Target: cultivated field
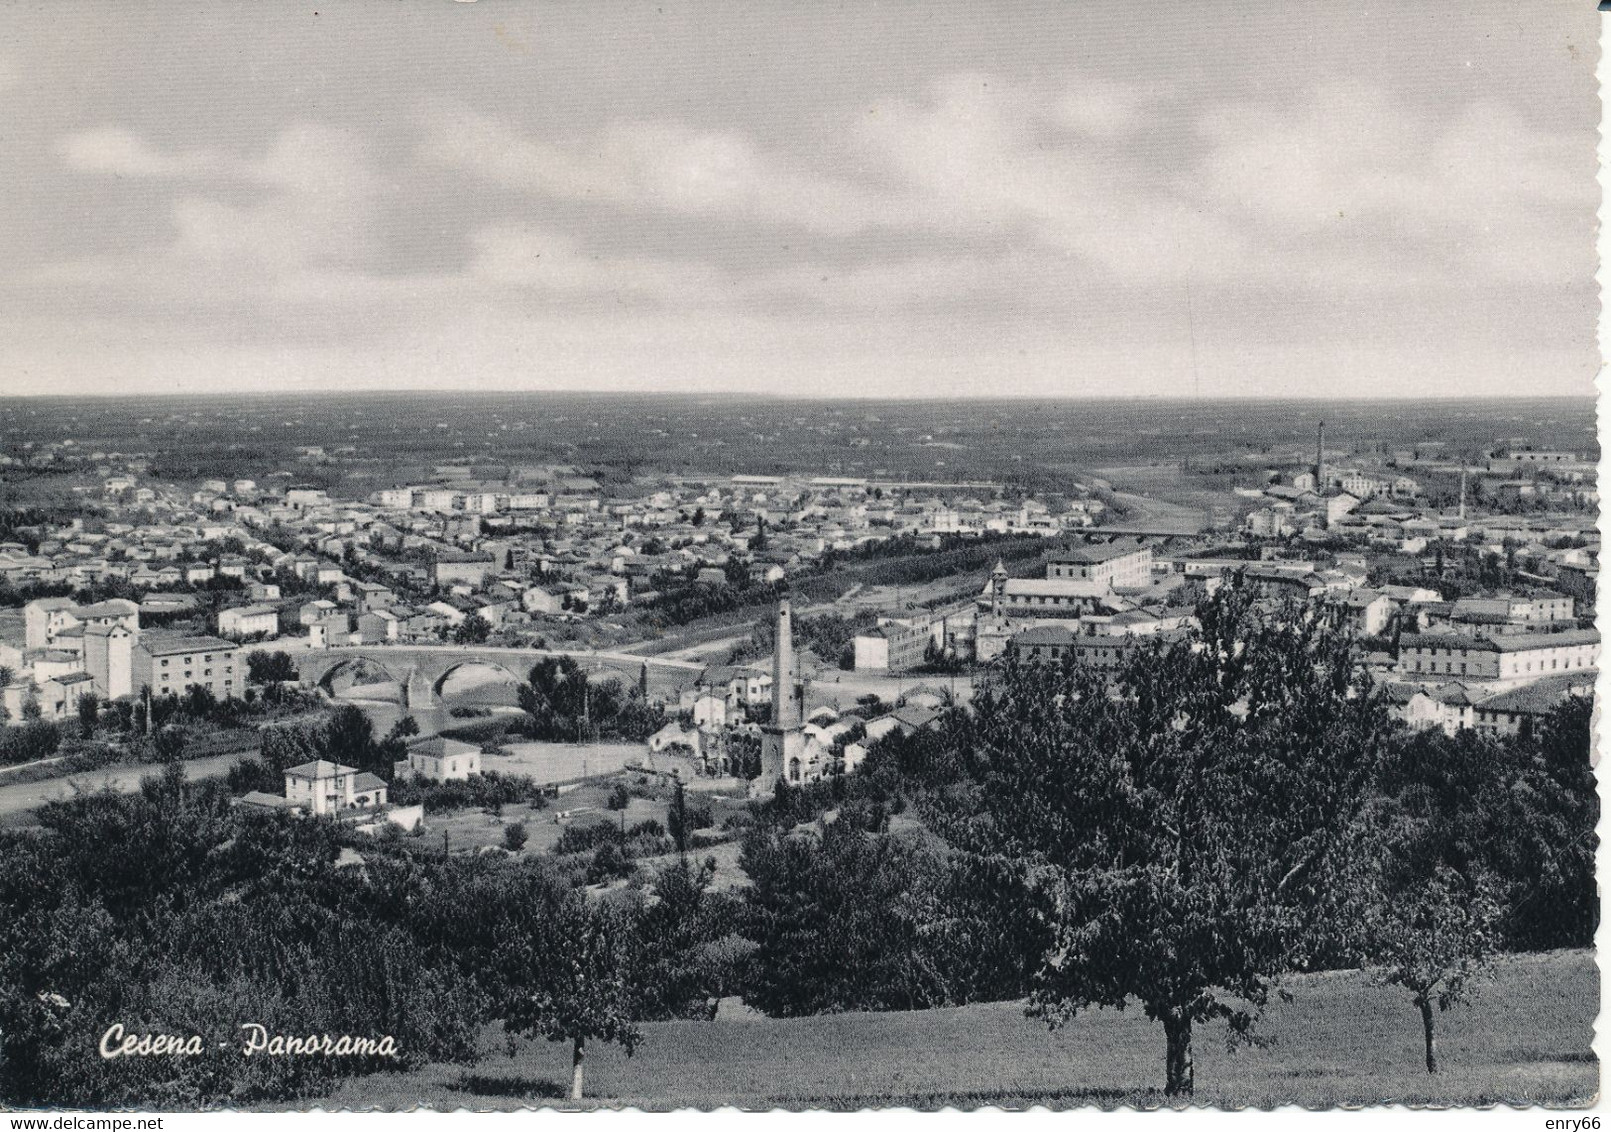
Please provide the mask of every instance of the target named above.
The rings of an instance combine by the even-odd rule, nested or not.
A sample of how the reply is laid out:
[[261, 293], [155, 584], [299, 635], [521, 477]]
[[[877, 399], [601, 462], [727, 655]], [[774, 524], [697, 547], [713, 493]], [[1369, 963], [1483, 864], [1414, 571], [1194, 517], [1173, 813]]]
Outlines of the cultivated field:
[[503, 743], [500, 754], [483, 755], [482, 766], [484, 770], [494, 770], [501, 774], [528, 776], [540, 784], [551, 784], [621, 772], [630, 760], [647, 760], [644, 744], [606, 742], [577, 744], [531, 741]]
[[[720, 1106], [853, 1108], [867, 1106], [1162, 1105], [1163, 1035], [1139, 1010], [1092, 1012], [1053, 1034], [1011, 1002], [927, 1012], [650, 1024], [636, 1055], [629, 1060], [614, 1049], [590, 1049], [587, 1063], [589, 1104], [657, 1109]], [[1598, 1064], [1590, 1050], [1600, 986], [1592, 953], [1562, 952], [1506, 960], [1475, 1002], [1438, 1016], [1444, 1071], [1433, 1077], [1423, 1071], [1419, 1018], [1401, 989], [1372, 987], [1359, 971], [1293, 979], [1294, 1002], [1272, 1004], [1262, 1031], [1276, 1040], [1270, 1048], [1227, 1051], [1219, 1028], [1200, 1029], [1195, 1043], [1197, 1104], [1268, 1108], [1293, 1102], [1310, 1108], [1391, 1103], [1442, 1106], [1498, 1103], [1586, 1106], [1599, 1092]], [[569, 1046], [526, 1041], [510, 1056], [500, 1030], [488, 1029], [485, 1058], [475, 1067], [432, 1065], [416, 1073], [349, 1080], [320, 1104], [337, 1108], [507, 1109], [555, 1101], [568, 1079]]]

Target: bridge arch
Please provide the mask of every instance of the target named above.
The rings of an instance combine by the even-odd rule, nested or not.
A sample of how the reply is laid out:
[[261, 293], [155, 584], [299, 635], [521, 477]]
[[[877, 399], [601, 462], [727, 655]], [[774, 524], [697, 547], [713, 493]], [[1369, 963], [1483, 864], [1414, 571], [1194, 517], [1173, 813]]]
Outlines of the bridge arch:
[[438, 697], [442, 697], [444, 688], [451, 677], [467, 670], [481, 670], [496, 673], [505, 678], [508, 683], [517, 686], [526, 682], [526, 677], [517, 673], [501, 662], [487, 658], [469, 657], [450, 664], [432, 681], [432, 691]]
[[402, 684], [406, 678], [396, 673], [370, 656], [360, 655], [342, 659], [328, 667], [316, 682], [318, 686], [328, 692], [334, 693], [341, 683], [348, 687], [355, 685], [386, 683]]

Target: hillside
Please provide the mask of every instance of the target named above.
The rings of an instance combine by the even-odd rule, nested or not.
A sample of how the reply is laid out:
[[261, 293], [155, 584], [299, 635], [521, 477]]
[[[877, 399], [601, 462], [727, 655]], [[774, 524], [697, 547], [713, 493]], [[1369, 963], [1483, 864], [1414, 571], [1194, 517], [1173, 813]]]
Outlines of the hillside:
[[[921, 1012], [645, 1025], [643, 1044], [630, 1060], [613, 1049], [589, 1052], [587, 1093], [603, 1105], [647, 1108], [916, 1106], [1153, 1105], [1162, 1103], [1163, 1035], [1139, 1010], [1094, 1012], [1051, 1034], [1014, 1002]], [[1422, 1069], [1419, 1020], [1402, 990], [1371, 987], [1359, 971], [1294, 978], [1292, 1003], [1273, 1003], [1263, 1027], [1273, 1046], [1227, 1052], [1221, 1028], [1200, 1030], [1195, 1045], [1198, 1104], [1234, 1107], [1297, 1103], [1309, 1107], [1387, 1103], [1462, 1105], [1509, 1103], [1582, 1106], [1598, 1093], [1598, 1065], [1590, 1048], [1600, 995], [1593, 953], [1576, 951], [1507, 958], [1473, 1004], [1456, 1008], [1438, 1018], [1445, 1071], [1432, 1078]], [[501, 1031], [488, 1031], [483, 1061], [473, 1068], [435, 1064], [417, 1073], [350, 1080], [322, 1104], [338, 1108], [508, 1109], [555, 1101], [570, 1070], [568, 1045], [526, 1042], [510, 1057]]]

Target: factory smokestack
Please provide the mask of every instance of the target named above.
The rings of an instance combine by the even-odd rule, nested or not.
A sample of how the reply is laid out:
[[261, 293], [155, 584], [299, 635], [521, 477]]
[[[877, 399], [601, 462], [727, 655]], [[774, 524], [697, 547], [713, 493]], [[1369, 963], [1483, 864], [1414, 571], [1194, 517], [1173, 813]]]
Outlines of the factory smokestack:
[[1315, 469], [1315, 488], [1317, 493], [1323, 493], [1326, 485], [1326, 480], [1324, 456], [1324, 424], [1323, 420], [1318, 423]]

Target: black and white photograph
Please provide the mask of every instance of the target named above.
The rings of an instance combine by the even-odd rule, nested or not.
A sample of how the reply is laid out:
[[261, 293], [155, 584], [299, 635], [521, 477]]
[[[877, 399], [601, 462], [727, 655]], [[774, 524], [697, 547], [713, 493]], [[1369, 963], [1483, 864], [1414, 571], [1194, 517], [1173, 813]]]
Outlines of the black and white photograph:
[[489, 0], [0, 0], [0, 1117], [10, 1128], [142, 1132], [310, 1113], [672, 1112], [1054, 1110], [1120, 1120], [1272, 1110], [1414, 1124], [1445, 1110], [1500, 1109], [1508, 1126], [1583, 1132], [1599, 1127], [1598, 659], [1601, 23], [1587, 0], [1432, 2]]

